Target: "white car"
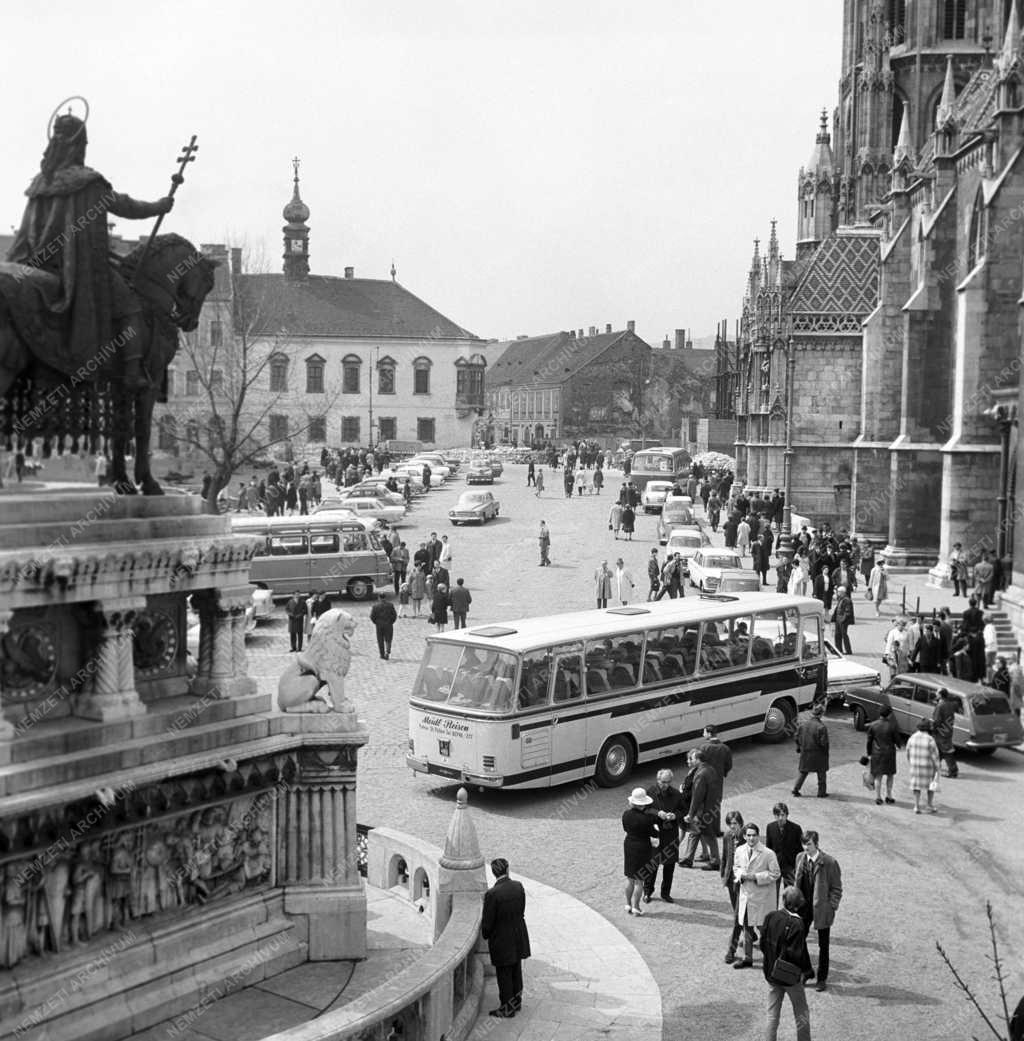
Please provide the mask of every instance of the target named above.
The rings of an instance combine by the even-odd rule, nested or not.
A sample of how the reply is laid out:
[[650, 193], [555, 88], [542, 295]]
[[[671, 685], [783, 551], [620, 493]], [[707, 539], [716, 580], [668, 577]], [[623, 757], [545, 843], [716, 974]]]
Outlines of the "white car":
[[360, 516], [353, 510], [344, 505], [345, 500], [333, 499], [325, 500], [311, 512], [319, 518], [345, 522], [353, 522], [362, 525], [368, 533], [380, 534], [383, 530], [383, 525], [379, 519], [367, 516]]
[[[411, 465], [407, 463], [403, 463], [393, 468], [392, 472], [402, 485], [406, 476], [412, 479], [414, 485], [419, 484], [422, 488], [423, 468], [422, 464]], [[438, 488], [444, 486], [445, 478], [431, 467], [430, 488]]]
[[487, 520], [498, 516], [500, 511], [500, 504], [491, 491], [473, 490], [463, 492], [454, 507], [450, 510], [448, 515], [453, 526], [469, 523], [478, 523], [482, 526]]
[[666, 553], [679, 553], [682, 563], [684, 576], [689, 574], [689, 568], [690, 558], [707, 544], [708, 540], [699, 529], [693, 527], [689, 528], [676, 528], [671, 531], [666, 543]]
[[652, 480], [647, 482], [641, 494], [641, 505], [645, 513], [657, 512], [661, 510], [666, 498], [673, 487], [673, 481]]
[[[841, 653], [827, 637], [824, 641], [827, 663], [827, 701], [842, 700], [848, 691], [863, 686], [881, 686], [881, 676], [879, 670], [859, 663]], [[812, 654], [817, 652], [817, 638], [813, 633], [804, 632], [804, 646], [812, 648]]]
[[[271, 617], [273, 612], [273, 600], [272, 593], [268, 588], [256, 586], [253, 591], [252, 598], [252, 628], [261, 619]], [[247, 615], [247, 623], [246, 632], [250, 632]]]
[[404, 504], [400, 506], [389, 505], [376, 498], [351, 496], [343, 499], [344, 508], [353, 511], [359, 518], [373, 518], [392, 527], [396, 527], [402, 523], [405, 517], [406, 511]]
[[447, 480], [451, 473], [451, 469], [444, 461], [442, 457], [422, 456], [422, 455], [406, 461], [403, 465], [408, 466], [419, 466], [421, 469], [424, 464], [430, 467], [432, 476], [436, 474]]
[[371, 482], [365, 481], [358, 484], [338, 489], [338, 498], [344, 500], [355, 497], [377, 499], [386, 505], [405, 506], [403, 494], [390, 491], [383, 482]]
[[763, 586], [760, 575], [752, 570], [736, 571], [728, 569], [722, 572], [716, 592], [720, 594], [731, 594], [745, 592], [775, 592], [772, 588]]
[[706, 547], [695, 552], [690, 561], [689, 568], [690, 585], [711, 593], [716, 592], [723, 570], [744, 570], [744, 565], [739, 554], [735, 550]]

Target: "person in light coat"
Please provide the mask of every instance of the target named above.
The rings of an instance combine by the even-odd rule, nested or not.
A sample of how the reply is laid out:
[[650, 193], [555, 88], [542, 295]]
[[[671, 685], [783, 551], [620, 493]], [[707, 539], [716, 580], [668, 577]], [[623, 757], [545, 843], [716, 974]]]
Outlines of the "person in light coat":
[[605, 609], [608, 605], [608, 601], [612, 594], [612, 573], [608, 566], [607, 561], [603, 561], [594, 574], [596, 603], [597, 609]]
[[744, 830], [745, 845], [737, 848], [734, 856], [733, 877], [739, 888], [737, 907], [737, 920], [743, 931], [744, 957], [732, 964], [734, 969], [751, 967], [753, 963], [753, 930], [762, 924], [766, 916], [777, 909], [777, 884], [781, 877], [781, 871], [775, 853], [762, 844], [757, 824], [747, 824]]
[[609, 512], [608, 522], [609, 530], [613, 530], [615, 539], [618, 540], [621, 527], [622, 513], [622, 506], [618, 503], [613, 503]]
[[869, 598], [875, 602], [876, 617], [880, 616], [880, 606], [887, 598], [887, 574], [884, 560], [879, 560], [872, 569], [868, 582]]
[[616, 562], [616, 567], [612, 574], [610, 599], [617, 601], [620, 605], [627, 605], [635, 589], [635, 583], [631, 573], [625, 568], [623, 559], [619, 558]]

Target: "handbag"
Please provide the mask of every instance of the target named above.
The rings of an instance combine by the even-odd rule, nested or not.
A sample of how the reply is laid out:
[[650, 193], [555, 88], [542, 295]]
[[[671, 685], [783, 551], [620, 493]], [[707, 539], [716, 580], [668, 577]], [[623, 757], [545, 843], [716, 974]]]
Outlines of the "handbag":
[[788, 987], [800, 982], [803, 975], [803, 971], [800, 966], [780, 956], [775, 962], [769, 977], [771, 982], [781, 986]]
[[865, 769], [862, 774], [862, 783], [867, 790], [872, 791], [875, 789], [875, 781], [874, 777], [869, 769]]
[[939, 776], [937, 773], [928, 784], [928, 791], [933, 793], [939, 791]]

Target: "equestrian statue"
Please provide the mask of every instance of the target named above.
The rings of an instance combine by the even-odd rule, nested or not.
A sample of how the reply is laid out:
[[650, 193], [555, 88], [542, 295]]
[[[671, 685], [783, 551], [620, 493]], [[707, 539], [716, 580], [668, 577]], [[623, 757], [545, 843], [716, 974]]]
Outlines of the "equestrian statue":
[[[23, 220], [5, 262], [0, 262], [0, 443], [11, 449], [41, 437], [45, 455], [52, 450], [111, 450], [110, 483], [121, 494], [163, 494], [151, 472], [149, 457], [153, 407], [165, 387], [167, 368], [178, 348], [178, 333], [195, 331], [205, 298], [214, 285], [215, 261], [205, 257], [178, 234], [157, 235], [159, 220], [149, 240], [124, 257], [110, 251], [108, 214], [128, 219], [161, 218], [171, 210], [185, 164], [193, 159], [195, 139], [186, 148], [168, 195], [154, 202], [141, 202], [114, 190], [100, 173], [84, 165], [87, 141], [85, 120], [69, 112], [52, 119], [50, 138], [39, 171], [29, 186]], [[131, 439], [134, 443], [134, 481], [128, 478], [126, 457]]]

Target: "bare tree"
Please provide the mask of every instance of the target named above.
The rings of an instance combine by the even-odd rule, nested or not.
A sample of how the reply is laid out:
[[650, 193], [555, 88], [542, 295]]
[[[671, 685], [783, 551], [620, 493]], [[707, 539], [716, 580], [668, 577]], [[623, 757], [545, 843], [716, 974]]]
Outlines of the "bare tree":
[[[163, 427], [165, 436], [204, 459], [211, 480], [206, 498], [210, 511], [215, 513], [218, 494], [230, 485], [232, 477], [296, 438], [303, 438], [316, 423], [324, 423], [340, 394], [340, 386], [328, 383], [326, 362], [319, 370], [319, 390], [308, 393], [307, 379], [316, 380], [316, 373], [305, 372], [300, 355], [306, 352], [289, 334], [285, 284], [280, 276], [257, 270], [238, 275], [227, 269], [231, 293], [212, 295], [206, 306], [215, 312], [210, 335], [186, 334], [181, 337], [179, 369], [192, 370], [198, 383], [198, 401], [174, 413], [174, 424]], [[287, 430], [272, 430], [271, 416], [287, 416]], [[309, 407], [315, 402], [315, 414]]]

